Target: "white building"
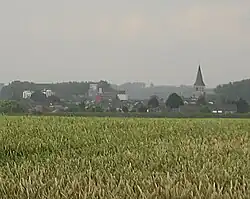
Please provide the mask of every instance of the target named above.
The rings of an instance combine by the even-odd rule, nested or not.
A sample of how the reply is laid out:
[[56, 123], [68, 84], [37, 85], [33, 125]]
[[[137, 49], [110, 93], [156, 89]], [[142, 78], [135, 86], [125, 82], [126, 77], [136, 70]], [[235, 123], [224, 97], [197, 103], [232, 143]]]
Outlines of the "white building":
[[122, 101], [128, 101], [128, 95], [126, 94], [117, 94], [118, 99]]
[[46, 96], [47, 97], [55, 95], [55, 94], [52, 90], [46, 89], [47, 90], [43, 90], [43, 92]]
[[88, 96], [93, 98], [97, 96], [96, 95], [99, 93], [97, 92], [104, 92], [102, 90], [98, 89], [98, 84], [96, 83], [92, 83], [89, 85]]
[[100, 87], [98, 90], [98, 94], [103, 94], [103, 89]]
[[93, 91], [97, 91], [98, 87], [98, 84], [96, 83], [92, 83], [89, 85], [89, 89]]
[[26, 91], [23, 91], [23, 98], [25, 99], [29, 99], [33, 93], [33, 91], [28, 90], [24, 90]]

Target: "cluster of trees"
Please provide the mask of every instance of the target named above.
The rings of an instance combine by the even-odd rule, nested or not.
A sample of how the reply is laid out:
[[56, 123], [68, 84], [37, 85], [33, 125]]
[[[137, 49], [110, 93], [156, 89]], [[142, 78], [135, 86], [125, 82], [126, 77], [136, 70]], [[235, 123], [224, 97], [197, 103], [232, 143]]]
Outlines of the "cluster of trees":
[[[182, 95], [187, 97], [192, 96], [194, 90], [193, 86], [183, 86], [185, 85], [179, 86], [171, 86], [165, 85], [159, 86], [161, 85], [155, 85], [151, 84], [150, 86], [146, 86], [146, 84], [141, 82], [134, 82], [132, 83], [125, 83], [121, 85], [112, 85], [112, 87], [118, 90], [126, 90], [127, 94], [133, 99], [147, 99], [151, 96], [157, 93], [158, 97], [163, 98], [164, 98], [172, 93], [182, 93]], [[213, 89], [206, 89], [206, 92], [213, 93]]]
[[[223, 102], [226, 104], [235, 104], [237, 109], [237, 112], [240, 113], [248, 113], [250, 109], [249, 110], [249, 105], [247, 101], [242, 98], [237, 99], [239, 100], [232, 100], [228, 101], [230, 100]], [[203, 97], [200, 97], [197, 101], [197, 105], [199, 105], [203, 106], [203, 109], [201, 109], [201, 112], [211, 112], [206, 105], [207, 105], [207, 101], [206, 101], [205, 97], [201, 96]]]
[[221, 97], [222, 101], [225, 103], [229, 103], [238, 100], [240, 97], [248, 102], [250, 102], [250, 79], [246, 79], [248, 80], [244, 80], [235, 82], [231, 82], [227, 84], [217, 86], [214, 90], [216, 95]]
[[37, 102], [43, 104], [48, 104], [53, 103], [51, 104], [60, 103], [60, 98], [54, 95], [49, 96], [47, 97], [43, 92], [39, 91], [35, 91], [34, 94], [33, 92], [30, 98], [32, 101]]
[[[25, 113], [29, 111], [27, 110], [32, 109], [32, 108], [28, 102], [24, 100], [25, 101], [5, 100], [1, 100], [0, 103], [0, 113]], [[67, 113], [68, 112], [103, 112], [104, 110], [101, 104], [94, 104], [86, 105], [84, 101], [78, 105], [74, 104], [68, 107]], [[132, 111], [133, 112], [137, 110], [139, 112], [147, 112], [148, 109], [152, 109], [159, 108], [161, 105], [157, 96], [153, 96], [149, 99], [148, 104], [140, 104], [137, 108]], [[173, 109], [177, 109], [181, 106], [184, 105], [183, 101], [181, 97], [175, 93], [172, 93], [168, 98], [164, 104], [165, 107], [168, 107], [173, 110]], [[248, 113], [249, 111], [249, 105], [246, 100], [240, 98], [240, 99], [234, 102], [233, 102], [237, 107], [237, 112], [240, 113]], [[200, 112], [205, 113], [210, 113], [211, 111], [207, 105], [206, 107], [205, 99], [201, 98], [197, 101], [198, 104], [200, 100]], [[123, 105], [121, 109], [122, 112], [129, 112], [128, 106], [124, 105]], [[117, 110], [111, 107], [110, 106], [109, 112], [116, 112]], [[37, 97], [38, 93], [33, 95], [33, 98]], [[41, 99], [39, 96], [39, 100]]]
[[[21, 100], [23, 92], [24, 90], [39, 91], [40, 91], [44, 89], [49, 89], [55, 92], [57, 96], [58, 97], [62, 99], [68, 100], [72, 100], [73, 95], [74, 96], [83, 95], [87, 93], [89, 88], [89, 85], [94, 82], [68, 82], [49, 84], [38, 84], [30, 82], [13, 81], [8, 85], [3, 87], [0, 94], [1, 99]], [[108, 92], [115, 91], [107, 81], [100, 80], [102, 81], [97, 82], [98, 86], [103, 88], [103, 91]]]
[[[8, 85], [3, 87], [0, 94], [2, 100], [0, 106], [0, 112], [8, 113], [9, 112], [24, 112], [28, 107], [22, 102], [22, 95], [24, 90], [30, 90], [35, 91], [31, 97], [31, 101], [41, 103], [41, 104], [60, 103], [60, 99], [72, 100], [72, 97], [87, 94], [91, 82], [69, 82], [50, 84], [37, 84], [30, 82], [13, 81]], [[217, 86], [214, 90], [213, 99], [217, 103], [218, 98], [221, 104], [235, 104], [237, 107], [237, 112], [241, 113], [245, 113], [249, 111], [250, 95], [250, 79], [245, 80]], [[164, 103], [162, 103], [158, 97], [154, 95], [149, 99], [148, 104], [142, 104], [137, 107], [139, 112], [144, 112], [148, 109], [152, 109], [157, 108], [162, 105], [171, 109], [178, 109], [183, 103], [182, 97], [175, 92], [173, 92]], [[126, 84], [117, 88], [113, 85], [111, 85], [106, 81], [100, 81], [97, 86], [102, 88], [104, 92], [111, 92], [117, 89], [133, 90], [133, 92], [138, 93], [138, 89], [145, 90], [159, 89], [155, 86], [147, 87], [142, 83]], [[98, 105], [91, 106], [86, 110], [86, 105], [83, 103], [78, 106], [73, 106], [69, 108], [73, 111], [102, 111], [102, 107]], [[208, 112], [210, 111], [207, 105], [206, 98], [202, 97], [198, 99], [197, 104], [201, 107], [201, 112]], [[55, 92], [56, 96], [45, 97], [47, 96], [41, 92], [44, 89], [49, 89]], [[128, 111], [128, 107], [125, 106], [122, 108], [125, 113]], [[167, 88], [169, 93], [171, 88]], [[188, 87], [188, 91], [192, 89]], [[161, 98], [162, 96], [157, 95]]]
[[[178, 94], [174, 93], [172, 93], [168, 98], [165, 103], [165, 106], [170, 108], [171, 109], [177, 109], [181, 106], [184, 105], [183, 99]], [[234, 104], [235, 104], [237, 108], [237, 112], [240, 113], [248, 113], [249, 111], [249, 105], [247, 101], [241, 98], [238, 100], [236, 100], [231, 103]], [[154, 95], [149, 99], [148, 104], [149, 105], [140, 107], [139, 112], [146, 112], [148, 108], [151, 109], [157, 108], [161, 105], [160, 104], [158, 97]], [[207, 105], [206, 97], [202, 96], [196, 101], [196, 105], [200, 106], [200, 112], [205, 113], [210, 113], [211, 111]]]
[[[126, 113], [127, 112], [134, 112], [138, 111], [139, 112], [147, 112], [148, 109], [153, 109], [158, 108], [161, 106], [160, 101], [162, 99], [160, 99], [155, 95], [149, 99], [147, 104], [142, 103], [140, 102], [133, 104], [121, 104], [121, 107], [117, 110], [119, 110]], [[83, 101], [78, 105], [70, 105], [68, 111], [71, 112], [104, 112], [104, 107], [103, 109], [102, 103], [98, 104], [87, 104]], [[184, 105], [183, 101], [181, 97], [175, 93], [174, 93], [169, 96], [167, 100], [164, 104], [165, 106], [170, 108], [171, 109], [177, 109], [182, 105]], [[116, 108], [112, 107], [112, 102], [105, 110], [111, 112], [117, 112]], [[131, 105], [133, 106], [132, 110], [130, 106]]]
[[[168, 98], [166, 102], [165, 103], [166, 106], [172, 109], [177, 109], [181, 106], [184, 105], [182, 98], [177, 94], [176, 93], [172, 93]], [[239, 100], [232, 101], [232, 104], [235, 104], [237, 108], [237, 112], [240, 113], [248, 113], [250, 109], [247, 101], [241, 98], [237, 99]], [[196, 101], [196, 105], [201, 106], [200, 112], [205, 113], [210, 113], [211, 111], [207, 105], [206, 107], [207, 103], [206, 98], [203, 96], [202, 96]], [[156, 96], [152, 96], [154, 97], [151, 97], [148, 103], [148, 107], [151, 108], [155, 108], [159, 107], [159, 102]]]
[[102, 107], [100, 105], [92, 104], [88, 106], [86, 104], [83, 100], [80, 104], [76, 105], [77, 104], [72, 104], [68, 106], [68, 108], [67, 112], [102, 112], [104, 111]]
[[232, 103], [235, 103], [237, 107], [237, 112], [240, 113], [248, 113], [249, 111], [249, 105], [247, 101], [241, 98], [240, 99]]
[[[3, 87], [0, 94], [1, 99], [8, 99], [17, 100], [22, 98], [22, 92], [25, 90], [30, 90], [34, 91], [46, 89], [51, 89], [56, 93], [59, 98], [68, 100], [72, 99], [72, 96], [77, 96], [86, 94], [88, 91], [90, 83], [94, 82], [69, 82], [46, 84], [38, 84], [26, 81], [23, 82], [19, 81], [13, 81], [8, 85]], [[134, 99], [145, 99], [151, 96], [155, 93], [159, 93], [157, 95], [162, 98], [169, 94], [174, 93], [181, 93], [185, 96], [191, 96], [193, 92], [193, 87], [181, 86], [182, 87], [160, 86], [156, 86], [148, 87], [143, 83], [128, 83], [118, 86], [109, 84], [107, 81], [100, 80], [102, 81], [97, 82], [99, 87], [103, 88], [104, 92], [110, 92], [116, 90], [126, 90], [130, 97]], [[244, 99], [248, 102], [250, 102], [250, 79], [244, 80], [235, 82], [231, 82], [227, 84], [217, 86], [214, 90], [214, 97], [221, 99], [223, 103], [227, 103], [229, 101], [234, 101], [240, 98]]]
[[20, 102], [12, 100], [1, 100], [0, 103], [0, 113], [6, 113], [4, 114], [13, 113], [23, 113], [27, 112], [29, 108], [28, 106], [29, 105], [24, 102], [20, 101]]
[[[165, 103], [166, 107], [168, 107], [172, 109], [178, 109], [180, 106], [184, 105], [183, 99], [177, 94], [176, 93], [172, 93], [168, 98]], [[156, 108], [160, 106], [160, 103], [157, 97], [157, 95], [156, 97], [155, 95], [151, 97], [148, 102], [148, 108]]]

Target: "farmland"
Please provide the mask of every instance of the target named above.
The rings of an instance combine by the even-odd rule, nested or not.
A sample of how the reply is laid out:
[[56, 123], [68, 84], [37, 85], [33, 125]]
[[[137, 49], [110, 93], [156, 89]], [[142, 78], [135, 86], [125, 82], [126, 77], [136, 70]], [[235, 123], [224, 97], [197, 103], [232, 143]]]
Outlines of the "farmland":
[[0, 122], [0, 198], [110, 198], [250, 198], [250, 120], [216, 119], [145, 119], [103, 118], [57, 117], [1, 117]]

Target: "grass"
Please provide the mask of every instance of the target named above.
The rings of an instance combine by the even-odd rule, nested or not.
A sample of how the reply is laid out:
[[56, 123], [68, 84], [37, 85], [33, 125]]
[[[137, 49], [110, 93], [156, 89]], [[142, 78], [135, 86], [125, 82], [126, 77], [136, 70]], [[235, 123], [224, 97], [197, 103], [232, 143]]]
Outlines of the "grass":
[[50, 198], [123, 198], [206, 198], [249, 198], [250, 194], [250, 120], [212, 119], [197, 120], [179, 119], [121, 119], [95, 118], [37, 117], [1, 117], [0, 122], [0, 198]]

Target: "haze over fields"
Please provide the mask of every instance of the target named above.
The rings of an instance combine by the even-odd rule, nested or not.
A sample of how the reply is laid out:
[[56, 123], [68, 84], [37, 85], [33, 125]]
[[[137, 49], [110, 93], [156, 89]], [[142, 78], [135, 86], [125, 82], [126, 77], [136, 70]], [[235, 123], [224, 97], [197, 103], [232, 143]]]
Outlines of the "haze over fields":
[[25, 0], [1, 1], [0, 8], [0, 54], [1, 82], [7, 82], [18, 79], [39, 82], [50, 82], [74, 80], [79, 81], [91, 80], [96, 81], [103, 79], [118, 84], [130, 81], [152, 82], [157, 85], [192, 85], [195, 78], [198, 64], [200, 63], [203, 71], [205, 81], [208, 87], [214, 87], [219, 84], [242, 79], [249, 77], [250, 49], [250, 1], [242, 1], [224, 0], [200, 1], [196, 0], [182, 1], [159, 0], [155, 1], [148, 0], [126, 1], [109, 0], [105, 1], [69, 0], [45, 0], [41, 1]]

